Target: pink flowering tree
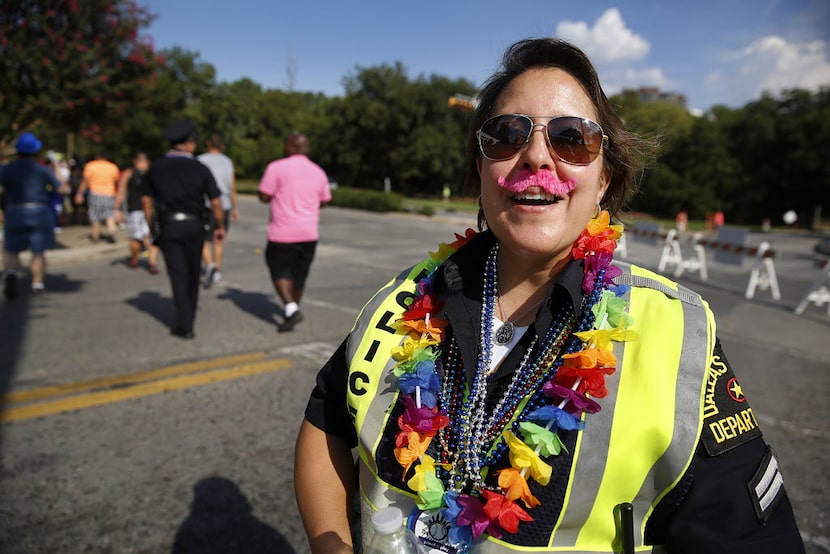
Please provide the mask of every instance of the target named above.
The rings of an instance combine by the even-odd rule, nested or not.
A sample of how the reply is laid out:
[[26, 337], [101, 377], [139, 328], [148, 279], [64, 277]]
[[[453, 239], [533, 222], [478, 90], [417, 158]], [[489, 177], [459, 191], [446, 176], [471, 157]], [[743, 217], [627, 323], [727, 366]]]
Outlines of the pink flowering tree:
[[102, 129], [115, 127], [131, 105], [142, 104], [148, 100], [157, 68], [165, 62], [154, 50], [151, 38], [140, 34], [140, 30], [148, 26], [155, 17], [132, 0], [3, 0], [0, 4], [0, 135], [0, 148], [4, 148], [22, 131], [79, 133], [94, 140]]

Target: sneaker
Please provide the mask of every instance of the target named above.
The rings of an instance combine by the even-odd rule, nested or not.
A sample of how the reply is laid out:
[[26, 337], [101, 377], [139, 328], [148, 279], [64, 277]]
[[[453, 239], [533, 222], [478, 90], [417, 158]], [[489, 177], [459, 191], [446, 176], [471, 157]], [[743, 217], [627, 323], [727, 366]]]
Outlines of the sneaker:
[[159, 273], [159, 271], [156, 264], [150, 264], [148, 268], [149, 273], [153, 275], [155, 275]]
[[174, 327], [170, 330], [170, 334], [177, 337], [187, 340], [192, 340], [195, 336], [193, 332], [194, 331], [190, 331]]
[[220, 282], [222, 278], [221, 272], [217, 270], [215, 270], [213, 274], [212, 281], [215, 284]]
[[214, 281], [214, 276], [217, 270], [214, 265], [209, 265], [211, 266], [206, 267], [204, 273], [203, 272], [202, 284], [205, 289], [209, 289], [212, 285]]
[[17, 293], [17, 274], [6, 273], [5, 282], [4, 294], [7, 299], [12, 299], [16, 297]]
[[33, 283], [30, 290], [31, 294], [36, 296], [42, 294], [46, 292], [45, 286], [41, 283]]
[[304, 319], [302, 312], [298, 309], [293, 315], [285, 319], [285, 320], [282, 324], [278, 326], [278, 332], [286, 332], [290, 331], [299, 323]]

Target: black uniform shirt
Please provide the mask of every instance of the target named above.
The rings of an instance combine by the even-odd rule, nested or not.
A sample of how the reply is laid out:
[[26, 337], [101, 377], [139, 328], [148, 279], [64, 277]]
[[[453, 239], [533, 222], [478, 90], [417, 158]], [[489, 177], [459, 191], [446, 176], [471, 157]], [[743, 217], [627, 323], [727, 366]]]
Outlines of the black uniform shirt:
[[191, 156], [175, 154], [153, 161], [146, 174], [142, 195], [154, 197], [156, 212], [169, 214], [180, 212], [200, 217], [204, 209], [205, 197], [212, 199], [219, 197], [221, 193], [210, 171], [207, 167]]
[[[733, 553], [760, 554], [803, 553], [804, 549], [784, 487], [762, 489], [760, 482], [776, 476], [777, 461], [756, 427], [739, 432], [728, 424], [714, 425], [707, 419], [692, 464], [677, 486], [657, 505], [646, 526], [646, 543], [665, 544], [670, 554]], [[495, 238], [490, 232], [484, 232], [461, 248], [439, 269], [440, 275], [435, 280], [435, 293], [445, 300], [445, 311], [451, 323], [447, 333], [457, 340], [469, 380], [475, 368], [480, 324], [484, 263]], [[306, 419], [315, 426], [342, 439], [352, 447], [357, 445], [357, 436], [346, 402], [348, 375], [347, 344], [345, 340], [319, 373], [305, 412]], [[559, 431], [566, 449], [557, 456], [545, 459], [553, 468], [551, 482], [544, 487], [530, 480], [531, 491], [543, 504], [533, 510], [534, 521], [520, 527], [519, 537], [511, 537], [511, 542], [533, 546], [546, 544], [563, 504], [577, 433]], [[531, 330], [543, 335], [561, 309], [576, 316], [580, 312], [583, 294], [581, 288], [583, 270], [580, 262], [571, 262], [557, 279], [549, 301], [540, 311]], [[720, 412], [718, 421], [735, 421], [735, 414], [748, 408], [744, 398], [735, 399], [724, 385], [736, 381], [718, 342], [715, 347], [708, 389]], [[389, 424], [378, 446], [378, 470], [384, 481], [405, 490], [399, 465], [392, 455], [397, 418], [403, 407], [398, 403], [388, 419]], [[528, 331], [503, 361], [488, 392], [487, 405], [491, 406], [499, 399], [535, 334]], [[762, 490], [754, 498], [751, 491]]]

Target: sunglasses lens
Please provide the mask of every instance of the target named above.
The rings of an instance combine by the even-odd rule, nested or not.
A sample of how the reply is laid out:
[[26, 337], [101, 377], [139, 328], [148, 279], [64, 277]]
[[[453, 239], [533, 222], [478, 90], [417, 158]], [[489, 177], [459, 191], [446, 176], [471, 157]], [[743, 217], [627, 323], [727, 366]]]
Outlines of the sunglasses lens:
[[[604, 137], [601, 127], [595, 122], [584, 118], [566, 116], [551, 119], [547, 125], [548, 140], [556, 155], [565, 162], [576, 165], [587, 165], [596, 159], [603, 145]], [[529, 117], [518, 114], [508, 114], [494, 117], [485, 121], [478, 133], [479, 145], [484, 156], [495, 161], [505, 160], [514, 156], [526, 143], [534, 126], [533, 122]]]
[[533, 123], [529, 118], [518, 115], [500, 115], [485, 121], [478, 134], [480, 148], [485, 157], [492, 160], [503, 160], [511, 158], [520, 150], [527, 140]]
[[551, 120], [547, 125], [548, 138], [553, 149], [560, 158], [565, 162], [577, 165], [589, 165], [598, 155], [603, 145], [603, 135], [602, 130], [598, 124], [590, 120], [576, 117], [559, 117]]

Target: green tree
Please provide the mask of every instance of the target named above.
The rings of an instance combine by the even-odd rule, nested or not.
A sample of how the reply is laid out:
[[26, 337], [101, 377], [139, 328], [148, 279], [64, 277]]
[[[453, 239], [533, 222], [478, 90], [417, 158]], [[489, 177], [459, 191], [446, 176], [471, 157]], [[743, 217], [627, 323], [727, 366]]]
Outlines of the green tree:
[[0, 101], [3, 107], [0, 117], [0, 148], [9, 143], [22, 131], [58, 129], [87, 135], [90, 140], [99, 143], [106, 130], [127, 112], [128, 106], [143, 99], [152, 83], [156, 70], [162, 62], [155, 54], [151, 42], [139, 32], [148, 26], [153, 17], [146, 9], [129, 0], [4, 0], [0, 5]]
[[766, 94], [738, 111], [724, 124], [731, 139], [730, 148], [741, 169], [742, 181], [732, 192], [731, 203], [735, 208], [734, 218], [740, 222], [756, 222], [768, 217], [780, 223], [784, 211], [795, 210], [802, 225], [810, 225], [814, 210], [818, 206], [826, 207], [830, 202], [830, 165], [827, 154], [830, 147], [830, 89], [825, 88], [819, 91], [793, 90], [784, 91], [779, 98]]
[[641, 178], [639, 191], [629, 204], [632, 210], [645, 212], [666, 217], [671, 216], [681, 210], [689, 210], [692, 205], [700, 206], [700, 191], [688, 186], [697, 182], [686, 178], [685, 171], [685, 150], [691, 142], [690, 136], [694, 131], [696, 120], [684, 107], [675, 104], [660, 102], [642, 102], [635, 91], [625, 91], [610, 98], [628, 128], [638, 134], [658, 143], [658, 156]]
[[409, 79], [402, 63], [358, 69], [344, 81], [346, 95], [330, 105], [329, 132], [322, 139], [324, 149], [321, 155], [322, 165], [344, 184], [361, 188], [382, 189], [385, 178], [390, 177], [394, 191], [406, 194], [438, 194], [445, 183], [460, 185], [462, 179], [465, 133], [469, 114], [448, 109], [447, 100], [453, 93], [472, 94], [474, 87], [466, 81], [452, 81], [436, 76], [419, 78], [414, 82]]

